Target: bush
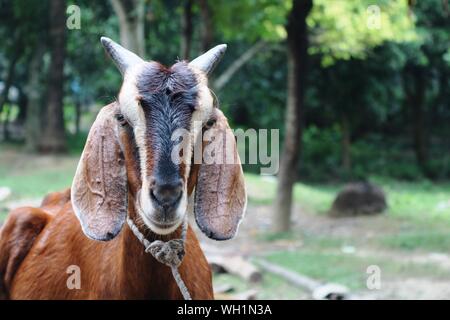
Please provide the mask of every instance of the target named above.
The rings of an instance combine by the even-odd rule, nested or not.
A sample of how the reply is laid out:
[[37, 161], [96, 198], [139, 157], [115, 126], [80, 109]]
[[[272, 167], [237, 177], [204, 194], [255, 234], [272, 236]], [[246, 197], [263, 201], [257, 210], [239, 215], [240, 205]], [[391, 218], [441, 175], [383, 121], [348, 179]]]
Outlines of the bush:
[[303, 137], [303, 152], [300, 165], [300, 178], [313, 181], [325, 181], [338, 178], [342, 173], [340, 167], [340, 131], [336, 126], [329, 129], [320, 129], [315, 126], [310, 126], [304, 130]]
[[[401, 180], [422, 180], [426, 177], [418, 165], [415, 156], [408, 142], [394, 138], [390, 140], [378, 134], [373, 134], [357, 140], [352, 143], [351, 150], [352, 168], [350, 173], [343, 170], [341, 163], [341, 134], [337, 126], [329, 128], [318, 128], [312, 125], [304, 130], [303, 139], [303, 152], [299, 168], [299, 175], [303, 181], [321, 182], [337, 180], [341, 181], [364, 180], [371, 176], [383, 176]], [[443, 179], [450, 177], [450, 157], [444, 154], [436, 155], [430, 161], [427, 176]]]

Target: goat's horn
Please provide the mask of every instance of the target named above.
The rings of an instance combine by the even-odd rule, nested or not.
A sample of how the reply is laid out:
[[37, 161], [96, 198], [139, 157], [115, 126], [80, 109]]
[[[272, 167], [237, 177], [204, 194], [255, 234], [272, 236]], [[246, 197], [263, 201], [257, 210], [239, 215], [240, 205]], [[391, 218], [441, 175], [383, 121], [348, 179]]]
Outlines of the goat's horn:
[[189, 65], [197, 68], [203, 71], [208, 75], [212, 72], [225, 53], [227, 46], [226, 44], [222, 44], [216, 46], [198, 57], [190, 62]]
[[101, 37], [101, 42], [106, 51], [109, 55], [120, 71], [124, 75], [127, 70], [134, 65], [144, 62], [145, 61], [132, 52], [126, 49], [110, 39], [106, 37]]

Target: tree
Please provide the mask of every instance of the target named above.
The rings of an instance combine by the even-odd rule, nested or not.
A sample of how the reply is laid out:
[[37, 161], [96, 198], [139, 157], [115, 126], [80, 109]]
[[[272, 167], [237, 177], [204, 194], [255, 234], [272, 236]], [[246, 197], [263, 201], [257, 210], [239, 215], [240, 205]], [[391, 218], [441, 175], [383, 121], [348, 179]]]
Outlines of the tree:
[[51, 39], [50, 44], [51, 58], [48, 83], [47, 104], [44, 131], [39, 147], [42, 152], [63, 152], [67, 150], [64, 122], [63, 108], [64, 86], [64, 67], [66, 39], [66, 10], [65, 1], [61, 0], [50, 0], [50, 29], [49, 31]]
[[[6, 81], [8, 87], [13, 86], [19, 93], [19, 98], [16, 103], [19, 111], [14, 123], [17, 129], [28, 127], [29, 122], [33, 122], [33, 130], [32, 134], [27, 134], [28, 130], [24, 130], [27, 146], [33, 145], [33, 148], [26, 148], [31, 151], [36, 151], [41, 129], [41, 111], [42, 99], [46, 86], [44, 65], [42, 58], [47, 48], [48, 30], [48, 23], [50, 19], [43, 19], [48, 12], [48, 1], [44, 0], [40, 2], [31, 2], [24, 0], [17, 0], [13, 2], [7, 1], [0, 2], [0, 19], [2, 22], [2, 28], [0, 28], [0, 37], [5, 40], [2, 47], [10, 71], [13, 71], [14, 77], [11, 72], [7, 72]], [[10, 100], [10, 108], [8, 108], [8, 114], [15, 106], [15, 102]], [[29, 86], [31, 77], [37, 78], [32, 88]], [[5, 136], [8, 136], [8, 131], [5, 125], [4, 132]], [[40, 58], [37, 62], [35, 56], [39, 53]], [[8, 115], [5, 116], [5, 124], [8, 119]], [[12, 33], [13, 37], [7, 37]]]
[[20, 22], [20, 19], [17, 8], [13, 3], [0, 3], [0, 7], [4, 9], [0, 14], [0, 18], [5, 27], [1, 30], [2, 42], [2, 48], [6, 53], [8, 58], [6, 62], [5, 74], [3, 82], [3, 88], [0, 94], [0, 114], [2, 113], [4, 105], [8, 102], [8, 97], [10, 89], [13, 84], [14, 76], [15, 78], [16, 69], [19, 59], [23, 56], [24, 46], [24, 37], [26, 37], [26, 33], [23, 27], [17, 26]]
[[[353, 129], [357, 126], [358, 119], [363, 119], [360, 115], [362, 110], [368, 113], [385, 114], [383, 110], [373, 110], [378, 108], [385, 109], [386, 105], [375, 105], [366, 98], [371, 97], [370, 91], [376, 88], [370, 80], [374, 78], [367, 68], [370, 64], [369, 57], [373, 49], [387, 41], [402, 43], [418, 40], [418, 36], [414, 29], [414, 22], [407, 14], [407, 3], [398, 1], [380, 1], [375, 5], [370, 1], [360, 1], [332, 2], [321, 0], [316, 0], [314, 7], [308, 21], [311, 26], [311, 39], [310, 54], [321, 56], [322, 67], [326, 69], [340, 63], [340, 65], [329, 72], [326, 84], [329, 88], [325, 88], [329, 95], [324, 94], [324, 98], [332, 108], [338, 121], [341, 135], [341, 166], [346, 176], [351, 176], [352, 164], [351, 153]], [[376, 72], [380, 68], [374, 68]]]
[[185, 0], [182, 8], [181, 21], [181, 43], [180, 47], [181, 55], [181, 59], [188, 60], [190, 56], [193, 29], [193, 25], [192, 21], [193, 17], [192, 9], [193, 5], [192, 0]]
[[412, 135], [412, 139], [417, 162], [424, 173], [426, 173], [426, 168], [428, 161], [428, 141], [426, 129], [425, 95], [426, 91], [426, 71], [424, 67], [410, 64], [408, 64], [403, 72], [404, 76], [403, 80], [405, 96], [405, 103], [408, 107], [411, 121]]
[[[245, 42], [251, 44], [246, 46], [227, 68], [222, 73], [217, 76], [217, 80], [213, 84], [213, 88], [218, 91], [222, 90], [225, 86], [233, 77], [238, 72], [259, 53], [266, 49], [270, 49], [273, 44], [278, 42], [286, 37], [285, 31], [282, 26], [285, 22], [286, 17], [286, 13], [289, 9], [290, 1], [286, 0], [282, 1], [266, 0], [255, 2], [214, 2], [205, 0], [199, 2], [202, 21], [201, 28], [201, 39], [202, 49], [209, 48], [213, 35], [212, 29], [213, 24], [219, 33], [220, 32], [225, 41], [245, 40]], [[255, 12], [261, 13], [255, 16]], [[210, 18], [214, 16], [214, 21]]]
[[12, 84], [15, 72], [17, 62], [21, 56], [22, 50], [22, 45], [20, 40], [19, 42], [20, 36], [17, 30], [15, 33], [16, 46], [11, 58], [7, 70], [6, 75], [6, 79], [4, 83], [3, 89], [0, 95], [0, 113], [2, 112], [4, 105], [8, 99], [8, 94]]
[[119, 19], [120, 33], [121, 45], [134, 52], [141, 57], [145, 57], [145, 0], [111, 0], [112, 5], [115, 12]]
[[212, 46], [213, 36], [213, 22], [211, 9], [208, 0], [199, 0], [200, 13], [201, 19], [200, 28], [201, 28], [200, 32], [201, 36], [201, 51], [206, 52]]
[[[416, 21], [416, 28], [422, 36], [421, 40], [408, 44], [404, 49], [407, 59], [402, 73], [403, 79], [405, 110], [409, 115], [411, 133], [411, 139], [417, 162], [423, 174], [429, 178], [433, 178], [439, 175], [438, 170], [430, 168], [430, 132], [429, 123], [433, 112], [442, 106], [448, 85], [448, 63], [445, 58], [449, 51], [448, 46], [450, 39], [450, 30], [448, 1], [434, 0], [420, 3], [409, 1], [410, 14], [415, 15]], [[427, 103], [427, 94], [432, 96], [431, 103]], [[433, 88], [433, 83], [436, 83], [437, 90]]]
[[280, 168], [278, 179], [277, 195], [275, 205], [275, 209], [274, 230], [278, 232], [289, 230], [292, 199], [292, 191], [296, 178], [297, 167], [299, 156], [302, 133], [302, 116], [304, 105], [305, 82], [307, 70], [307, 58], [308, 36], [306, 20], [309, 13], [312, 7], [312, 0], [293, 0], [293, 5], [288, 17], [286, 28], [287, 34], [287, 41], [288, 85], [284, 148], [281, 157]]
[[42, 96], [40, 88], [40, 76], [42, 69], [42, 61], [45, 51], [45, 47], [43, 43], [39, 43], [36, 47], [31, 59], [29, 67], [29, 72], [27, 82], [25, 89], [28, 96], [28, 106], [27, 115], [25, 123], [25, 149], [30, 152], [34, 152], [38, 151], [41, 139], [41, 127]]

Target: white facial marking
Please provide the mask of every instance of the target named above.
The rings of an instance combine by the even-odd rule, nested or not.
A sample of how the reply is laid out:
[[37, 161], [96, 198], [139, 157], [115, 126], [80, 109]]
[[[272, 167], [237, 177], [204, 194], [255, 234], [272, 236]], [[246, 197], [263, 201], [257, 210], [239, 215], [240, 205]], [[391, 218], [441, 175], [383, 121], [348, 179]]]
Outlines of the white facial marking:
[[[146, 137], [146, 124], [145, 115], [138, 101], [139, 93], [137, 87], [137, 77], [145, 66], [146, 62], [133, 67], [125, 73], [123, 84], [118, 99], [121, 112], [132, 125], [136, 143], [139, 150], [142, 186], [135, 205], [139, 214], [144, 222], [154, 233], [164, 235], [174, 232], [182, 222], [184, 217], [187, 212], [188, 202], [187, 187], [187, 183], [190, 172], [190, 166], [186, 164], [185, 176], [182, 196], [175, 215], [176, 216], [174, 225], [168, 228], [161, 228], [156, 225], [158, 221], [153, 222], [152, 219], [156, 211], [150, 198], [150, 185], [148, 177], [152, 174], [147, 171], [147, 149], [151, 148]], [[202, 124], [211, 116], [213, 109], [213, 98], [207, 84], [206, 76], [197, 70], [192, 70], [200, 81], [198, 92], [198, 104], [192, 115], [190, 135], [190, 147], [183, 154], [183, 159], [184, 163], [189, 164], [192, 156], [192, 148], [198, 136], [202, 131]]]
[[[202, 129], [203, 125], [209, 118], [212, 115], [214, 106], [213, 105], [213, 98], [209, 88], [208, 87], [206, 77], [201, 74], [197, 76], [200, 80], [198, 87], [198, 104], [194, 112], [193, 112], [191, 120], [190, 141], [192, 147], [188, 150], [192, 151], [196, 141], [202, 133]], [[192, 153], [188, 153], [185, 158], [186, 163], [189, 163], [192, 158]], [[194, 155], [197, 157], [201, 157], [202, 153], [200, 148], [199, 154]], [[201, 161], [201, 159], [194, 160], [197, 164], [197, 160]], [[189, 175], [189, 172], [186, 173]]]

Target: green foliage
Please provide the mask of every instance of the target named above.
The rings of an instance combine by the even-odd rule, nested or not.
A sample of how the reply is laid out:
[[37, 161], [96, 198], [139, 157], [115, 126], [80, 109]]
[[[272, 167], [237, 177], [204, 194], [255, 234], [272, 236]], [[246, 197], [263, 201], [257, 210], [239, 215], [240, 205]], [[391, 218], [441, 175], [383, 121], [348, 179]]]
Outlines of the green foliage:
[[87, 137], [87, 133], [83, 132], [77, 135], [75, 134], [68, 135], [68, 149], [70, 154], [76, 155], [80, 155], [84, 147]]
[[233, 0], [231, 1], [213, 1], [213, 7], [214, 17], [218, 28], [221, 32], [226, 40], [244, 40], [255, 41], [260, 39], [264, 39], [270, 41], [277, 41], [286, 37], [286, 33], [284, 26], [286, 20], [286, 16], [292, 5], [291, 1], [287, 0], [249, 0], [245, 1]]
[[[393, 1], [377, 1], [375, 8], [373, 1], [368, 0], [364, 1], [356, 0], [337, 1], [315, 0], [313, 9], [308, 18], [308, 25], [311, 29], [311, 45], [309, 49], [309, 54], [321, 54], [323, 66], [328, 66], [340, 59], [365, 58], [369, 49], [379, 45], [386, 41], [412, 41], [418, 38], [414, 28], [414, 22], [407, 14], [408, 10], [406, 1], [397, 0]], [[376, 19], [379, 13], [379, 26], [377, 21], [371, 22]]]
[[[269, 46], [266, 50], [258, 54], [242, 68], [241, 72], [237, 73], [222, 91], [217, 93], [220, 100], [220, 106], [231, 119], [232, 126], [246, 128], [282, 128], [284, 120], [286, 66], [284, 62], [285, 56], [280, 54], [273, 48]], [[241, 43], [230, 43], [230, 55], [237, 55], [246, 49]]]
[[66, 86], [67, 97], [71, 101], [78, 101], [83, 104], [89, 104], [93, 102], [98, 102], [103, 104], [107, 104], [114, 100], [114, 98], [120, 88], [121, 76], [109, 59], [105, 59], [105, 55], [104, 50], [100, 44], [100, 37], [106, 35], [114, 39], [119, 39], [118, 24], [117, 18], [112, 13], [112, 9], [108, 6], [108, 2], [91, 4], [91, 2], [77, 2], [76, 4], [80, 6], [81, 14], [81, 29], [68, 30], [67, 52], [67, 64], [65, 71], [67, 79]]
[[303, 152], [299, 170], [302, 178], [305, 179], [319, 181], [327, 181], [340, 175], [340, 136], [341, 134], [338, 127], [320, 129], [317, 127], [312, 125], [305, 130], [303, 136]]
[[[428, 178], [443, 180], [450, 178], [449, 128], [450, 114], [450, 48], [449, 19], [441, 0], [417, 1], [410, 9], [405, 1], [316, 0], [307, 21], [310, 33], [309, 66], [303, 111], [304, 133], [299, 175], [305, 181], [333, 181], [366, 178], [374, 174], [409, 180]], [[234, 128], [278, 128], [283, 140], [287, 73], [284, 28], [286, 17], [292, 5], [292, 0], [233, 0], [229, 1], [209, 1], [212, 13], [214, 44], [224, 42], [229, 44], [227, 53], [215, 73], [217, 77], [257, 41], [264, 40], [269, 43], [237, 72], [218, 94], [223, 109]], [[84, 114], [94, 114], [93, 110], [114, 100], [120, 88], [121, 76], [104, 52], [99, 42], [101, 34], [119, 40], [119, 23], [109, 1], [67, 1], [81, 7], [81, 30], [67, 30], [67, 55], [65, 69], [65, 116], [72, 152], [79, 150], [84, 136], [74, 143], [72, 135], [75, 117], [73, 105], [81, 102]], [[48, 1], [37, 2], [0, 0], [0, 38], [4, 39], [0, 53], [0, 77], [3, 82], [8, 64], [17, 45], [23, 42], [25, 46], [17, 67], [14, 86], [25, 92], [28, 77], [29, 61], [39, 42], [48, 44]], [[146, 57], [168, 64], [172, 64], [180, 52], [182, 2], [173, 0], [165, 1], [156, 0], [147, 2], [146, 28]], [[429, 158], [425, 167], [419, 167], [415, 158], [412, 132], [413, 114], [405, 92], [414, 82], [414, 76], [408, 72], [410, 68], [425, 68], [424, 121], [427, 135]], [[343, 172], [341, 142], [345, 119], [349, 124], [352, 165], [351, 172]], [[192, 56], [200, 51], [200, 25], [199, 4], [194, 2]], [[45, 53], [40, 78], [42, 85], [38, 88], [45, 107], [47, 76], [50, 66], [49, 51]], [[372, 11], [367, 9], [374, 4], [380, 8], [381, 26], [377, 28], [370, 25]], [[89, 117], [82, 117], [82, 130], [86, 132], [93, 119]], [[16, 121], [19, 108], [12, 102], [10, 120]], [[248, 165], [244, 169], [257, 173], [259, 166]], [[9, 102], [0, 117], [3, 121], [10, 106]], [[21, 42], [16, 40], [16, 33], [20, 35]]]

